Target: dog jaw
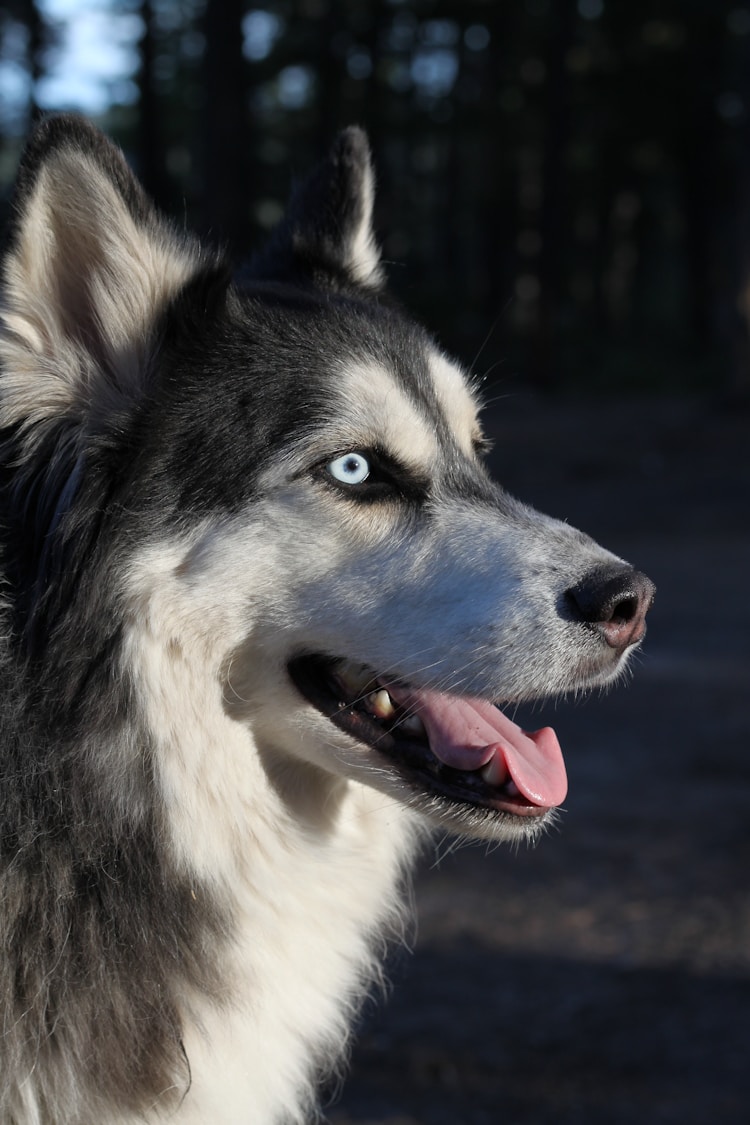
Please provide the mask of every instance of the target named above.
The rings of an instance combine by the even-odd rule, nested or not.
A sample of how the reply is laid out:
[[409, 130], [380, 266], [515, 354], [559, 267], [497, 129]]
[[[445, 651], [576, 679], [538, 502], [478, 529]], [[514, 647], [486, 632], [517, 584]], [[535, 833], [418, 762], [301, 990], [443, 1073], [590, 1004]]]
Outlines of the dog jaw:
[[468, 813], [486, 819], [485, 831], [501, 838], [509, 831], [536, 834], [539, 825], [564, 798], [566, 785], [561, 753], [555, 735], [549, 728], [530, 734], [522, 731], [496, 707], [481, 700], [406, 687], [389, 676], [381, 678], [365, 666], [314, 656], [297, 658], [289, 663], [289, 676], [300, 694], [337, 728], [358, 743], [356, 754], [371, 753], [380, 764], [378, 775], [401, 787], [400, 798], [443, 824], [450, 819], [462, 824]]

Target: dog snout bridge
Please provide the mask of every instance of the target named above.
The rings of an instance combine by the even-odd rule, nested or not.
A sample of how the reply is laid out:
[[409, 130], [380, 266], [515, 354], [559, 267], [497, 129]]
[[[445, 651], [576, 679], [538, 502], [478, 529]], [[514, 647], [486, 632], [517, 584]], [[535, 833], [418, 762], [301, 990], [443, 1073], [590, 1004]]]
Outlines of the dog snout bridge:
[[596, 569], [585, 576], [583, 580], [566, 592], [566, 600], [576, 619], [594, 628], [613, 649], [621, 652], [642, 639], [646, 630], [645, 617], [655, 597], [655, 586], [647, 576], [627, 565], [617, 564]]

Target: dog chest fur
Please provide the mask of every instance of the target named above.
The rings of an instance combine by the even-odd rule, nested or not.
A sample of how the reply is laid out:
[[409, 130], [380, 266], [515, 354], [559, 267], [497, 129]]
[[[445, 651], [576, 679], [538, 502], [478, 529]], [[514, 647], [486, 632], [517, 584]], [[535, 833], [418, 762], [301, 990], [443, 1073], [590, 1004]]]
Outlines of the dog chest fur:
[[[176, 868], [218, 892], [229, 919], [221, 970], [227, 995], [211, 1002], [194, 989], [182, 999], [183, 1041], [193, 1080], [179, 1120], [233, 1125], [245, 1121], [249, 1104], [258, 1121], [309, 1121], [313, 1084], [330, 1060], [340, 1058], [358, 1002], [378, 971], [384, 937], [402, 927], [403, 880], [418, 841], [420, 827], [402, 806], [363, 786], [324, 774], [316, 766], [274, 769], [275, 748], [256, 741], [249, 724], [239, 724], [227, 715], [226, 693], [232, 693], [231, 675], [222, 676], [221, 658], [240, 638], [231, 636], [241, 615], [225, 585], [204, 574], [200, 590], [186, 599], [183, 587], [196, 565], [184, 562], [197, 552], [185, 547], [159, 552], [158, 563], [149, 552], [131, 572], [129, 590], [134, 626], [124, 646], [157, 747], [158, 782], [168, 814], [169, 844]], [[219, 609], [207, 592], [225, 590]], [[201, 911], [199, 894], [194, 895], [193, 909]]]

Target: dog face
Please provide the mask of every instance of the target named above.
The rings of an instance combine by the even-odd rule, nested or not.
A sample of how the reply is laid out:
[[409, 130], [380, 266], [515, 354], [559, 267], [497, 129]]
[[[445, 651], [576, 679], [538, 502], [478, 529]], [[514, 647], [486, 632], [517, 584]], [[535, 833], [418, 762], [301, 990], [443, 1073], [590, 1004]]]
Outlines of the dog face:
[[[225, 665], [224, 697], [229, 714], [250, 724], [261, 741], [288, 756], [381, 789], [451, 829], [493, 837], [536, 833], [565, 795], [565, 769], [552, 731], [524, 734], [494, 707], [605, 683], [619, 674], [640, 637], [649, 584], [578, 531], [519, 504], [489, 479], [481, 459], [482, 437], [474, 395], [461, 371], [441, 355], [430, 338], [389, 309], [337, 306], [327, 325], [324, 309], [310, 310], [322, 343], [305, 370], [307, 418], [257, 471], [257, 494], [233, 532], [214, 538], [196, 554], [196, 571], [208, 587], [226, 589], [244, 569], [247, 579], [235, 617], [249, 625]], [[605, 587], [616, 622], [608, 635], [580, 609], [581, 591], [591, 584]], [[283, 306], [277, 310], [280, 338], [287, 320]], [[287, 402], [300, 393], [289, 385], [283, 393]], [[258, 571], [247, 560], [264, 560]]]
[[206, 700], [218, 684], [225, 718], [251, 733], [253, 746], [271, 771], [315, 770], [320, 776], [372, 786], [448, 828], [494, 838], [535, 834], [566, 795], [564, 765], [553, 731], [522, 732], [498, 707], [609, 682], [641, 639], [653, 589], [648, 580], [572, 528], [524, 507], [491, 481], [483, 465], [477, 395], [461, 369], [384, 297], [382, 269], [372, 233], [372, 171], [363, 134], [349, 129], [292, 200], [287, 218], [240, 285], [230, 284], [223, 264], [194, 243], [178, 237], [155, 215], [115, 150], [82, 123], [60, 118], [40, 133], [20, 179], [19, 220], [6, 266], [6, 305], [2, 355], [9, 372], [1, 411], [22, 463], [32, 465], [42, 448], [55, 447], [54, 471], [39, 490], [39, 535], [24, 548], [39, 576], [54, 568], [59, 593], [41, 600], [32, 581], [21, 629], [54, 637], [57, 622], [87, 595], [87, 559], [76, 545], [94, 534], [80, 511], [96, 512], [111, 544], [96, 573], [113, 577], [106, 605], [121, 626], [119, 658], [154, 701], [154, 663], [146, 675], [142, 638], [146, 622], [163, 658], [189, 662], [197, 695]]

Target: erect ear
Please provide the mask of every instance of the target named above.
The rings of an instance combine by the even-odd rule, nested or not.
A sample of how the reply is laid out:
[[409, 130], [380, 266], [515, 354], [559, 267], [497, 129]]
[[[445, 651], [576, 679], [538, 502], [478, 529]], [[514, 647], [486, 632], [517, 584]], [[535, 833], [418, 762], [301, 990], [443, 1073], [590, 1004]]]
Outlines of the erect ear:
[[373, 231], [374, 175], [367, 137], [362, 129], [352, 125], [339, 134], [326, 159], [295, 187], [284, 218], [267, 245], [251, 263], [250, 272], [256, 277], [302, 283], [309, 282], [328, 288], [378, 290], [384, 285], [384, 275]]
[[2, 299], [0, 311], [0, 424], [30, 430], [62, 416], [91, 421], [140, 393], [148, 379], [155, 345], [155, 330], [164, 308], [190, 280], [209, 266], [209, 260], [196, 243], [175, 232], [154, 210], [117, 148], [85, 120], [67, 115], [45, 119], [32, 134], [20, 167], [15, 199], [15, 214], [2, 267]]

